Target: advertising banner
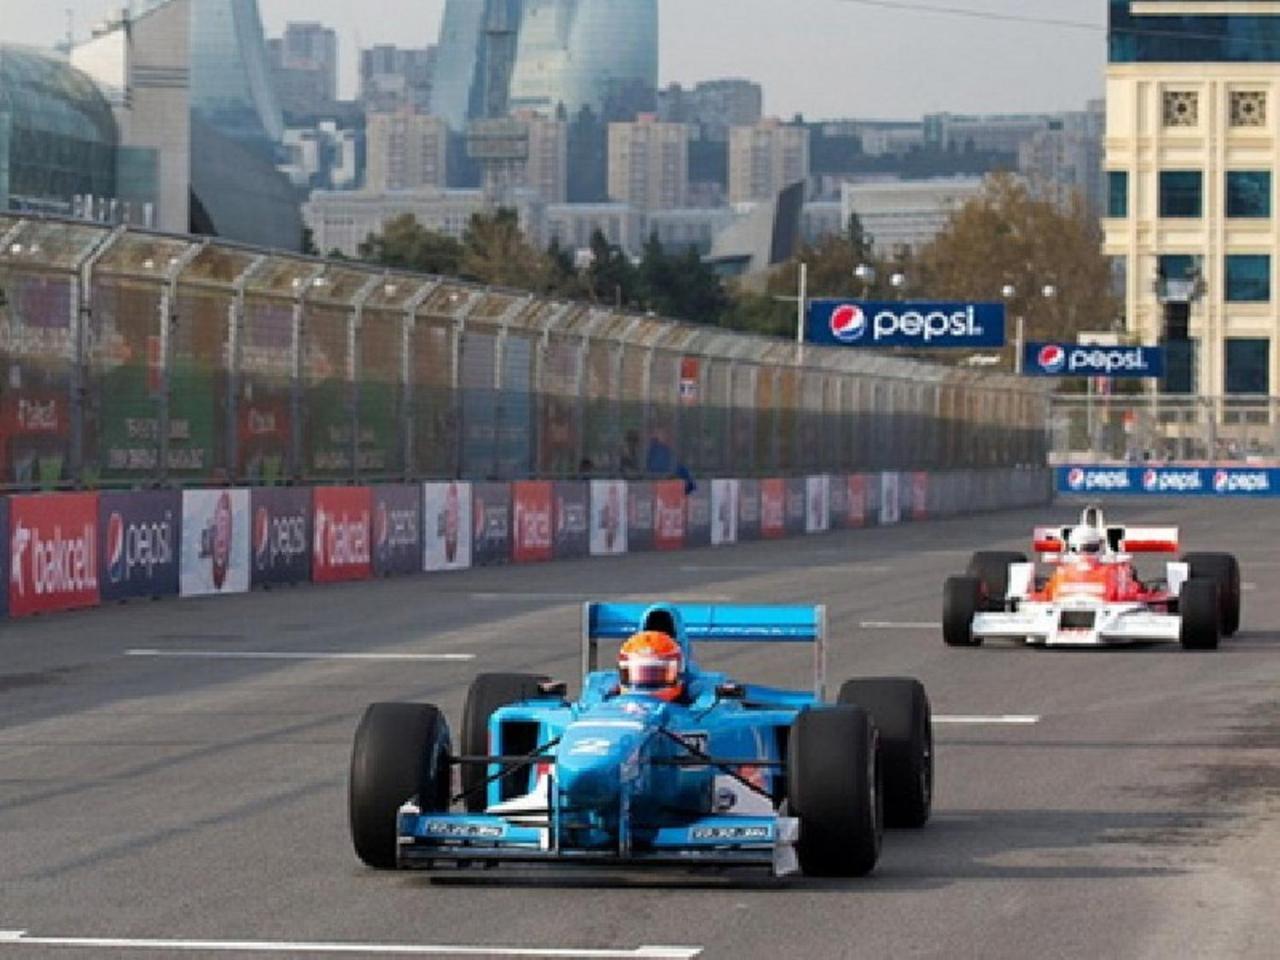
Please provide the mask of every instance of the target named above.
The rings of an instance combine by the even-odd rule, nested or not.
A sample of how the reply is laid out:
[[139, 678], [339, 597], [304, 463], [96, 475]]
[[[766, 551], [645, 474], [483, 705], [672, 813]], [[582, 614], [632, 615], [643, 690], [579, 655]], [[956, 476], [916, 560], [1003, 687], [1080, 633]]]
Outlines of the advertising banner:
[[0, 552], [0, 619], [4, 619], [8, 615], [9, 571], [10, 554], [9, 543], [9, 501], [7, 497], [0, 496], [0, 541], [6, 545]]
[[422, 561], [423, 569], [428, 572], [467, 569], [471, 567], [473, 530], [472, 515], [473, 498], [470, 484], [464, 482], [424, 483], [423, 492], [424, 544]]
[[833, 475], [827, 477], [828, 485], [829, 507], [829, 529], [835, 530], [847, 527], [849, 492], [848, 479], [846, 475]]
[[654, 486], [654, 522], [653, 543], [655, 549], [667, 551], [683, 549], [685, 543], [686, 521], [686, 506], [683, 480], [657, 482]]
[[788, 536], [795, 536], [802, 535], [806, 532], [807, 522], [807, 483], [805, 478], [788, 478], [785, 482], [786, 486], [785, 513], [785, 528]]
[[247, 489], [185, 490], [182, 496], [182, 545], [180, 575], [180, 593], [184, 597], [247, 592], [250, 581], [250, 493]]
[[371, 487], [316, 487], [313, 492], [313, 535], [312, 576], [315, 583], [329, 583], [368, 580], [372, 575], [372, 523], [373, 501]]
[[503, 565], [510, 562], [512, 545], [511, 526], [512, 501], [511, 486], [500, 483], [481, 483], [472, 485], [472, 528], [473, 532], [472, 561], [475, 566]]
[[910, 475], [911, 489], [911, 518], [916, 521], [927, 520], [929, 513], [928, 505], [929, 493], [929, 476], [927, 472], [915, 472]]
[[773, 478], [759, 481], [760, 487], [760, 536], [764, 539], [780, 539], [786, 535], [786, 515], [787, 485], [784, 479]]
[[927, 302], [864, 302], [844, 300], [815, 300], [810, 302], [806, 327], [806, 341], [818, 345], [869, 348], [898, 347], [966, 349], [1000, 347], [1005, 344], [1005, 305], [1001, 303]]
[[693, 492], [685, 495], [686, 510], [685, 547], [703, 547], [711, 545], [712, 523], [712, 492], [710, 484], [704, 482], [698, 484]]
[[307, 488], [255, 488], [249, 492], [253, 520], [251, 558], [251, 586], [259, 586], [293, 584], [311, 581], [311, 565], [313, 508], [311, 490]]
[[711, 542], [713, 546], [731, 545], [737, 542], [739, 481], [730, 479], [711, 481], [711, 511], [712, 515]]
[[762, 539], [762, 483], [758, 480], [738, 480], [737, 498], [738, 502], [738, 511], [736, 535], [736, 542], [747, 542]]
[[9, 615], [15, 617], [96, 606], [100, 598], [98, 539], [98, 494], [55, 494], [12, 497], [9, 501]]
[[1089, 345], [1055, 342], [1030, 342], [1024, 345], [1023, 373], [1035, 377], [1074, 377], [1145, 378], [1152, 379], [1164, 377], [1164, 350], [1158, 347]]
[[554, 511], [554, 535], [553, 554], [555, 559], [570, 559], [587, 557], [589, 550], [590, 515], [589, 504], [589, 488], [585, 482], [556, 482], [553, 487]]
[[1212, 496], [1225, 497], [1280, 497], [1280, 468], [1164, 466], [1154, 467], [1060, 466], [1055, 472], [1057, 492], [1065, 494], [1096, 495]]
[[880, 525], [890, 525], [899, 523], [901, 519], [900, 500], [900, 475], [894, 472], [880, 474], [879, 521]]
[[864, 474], [854, 474], [847, 477], [847, 501], [846, 526], [853, 528], [860, 528], [866, 526], [868, 519], [868, 477]]
[[590, 484], [591, 522], [589, 545], [591, 556], [605, 556], [625, 554], [628, 550], [628, 498], [626, 481], [594, 480]]
[[651, 482], [634, 482], [628, 484], [628, 551], [632, 553], [654, 550], [654, 537], [655, 485]]
[[131, 493], [102, 493], [99, 497], [98, 539], [99, 543], [100, 594], [103, 602], [177, 595], [179, 591], [180, 568], [179, 559], [182, 499], [179, 491], [156, 491]]
[[421, 572], [422, 544], [422, 500], [417, 485], [381, 485], [373, 488], [373, 575], [380, 577], [409, 575]]
[[824, 475], [806, 478], [806, 496], [807, 504], [805, 533], [812, 534], [826, 532], [831, 529], [831, 491], [830, 478]]
[[547, 562], [553, 559], [554, 544], [553, 487], [552, 482], [540, 481], [515, 482], [512, 486], [513, 510], [513, 534], [512, 559], [517, 563]]

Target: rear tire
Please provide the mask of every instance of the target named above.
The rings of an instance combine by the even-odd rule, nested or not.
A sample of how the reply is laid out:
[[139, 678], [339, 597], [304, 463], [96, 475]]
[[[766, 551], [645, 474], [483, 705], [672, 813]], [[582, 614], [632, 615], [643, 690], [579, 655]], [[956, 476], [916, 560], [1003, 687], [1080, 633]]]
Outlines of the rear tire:
[[450, 734], [443, 714], [433, 705], [402, 703], [377, 703], [367, 709], [355, 735], [349, 781], [349, 814], [351, 834], [357, 856], [368, 866], [383, 870], [396, 867], [398, 809], [413, 798], [424, 812], [445, 812], [449, 805], [449, 772]]
[[1220, 632], [1223, 637], [1233, 636], [1239, 630], [1241, 609], [1241, 586], [1239, 564], [1233, 555], [1225, 553], [1189, 553], [1182, 558], [1189, 567], [1189, 579], [1210, 579], [1217, 582], [1219, 590]]
[[[470, 686], [464, 707], [460, 734], [461, 754], [465, 756], [485, 756], [491, 753], [488, 738], [488, 724], [493, 713], [502, 707], [539, 696], [539, 684], [548, 681], [546, 676], [509, 673], [486, 673], [477, 675]], [[463, 764], [460, 771], [460, 780], [466, 811], [481, 814], [487, 807], [487, 789], [483, 786], [489, 775], [487, 766], [475, 764]]]
[[884, 822], [887, 827], [922, 828], [930, 817], [933, 787], [934, 762], [930, 703], [923, 684], [913, 678], [860, 678], [847, 681], [840, 690], [837, 703], [859, 706], [867, 710], [880, 733], [884, 790]]
[[973, 636], [972, 628], [974, 615], [979, 611], [982, 587], [978, 578], [970, 576], [952, 576], [945, 581], [944, 588], [942, 623], [943, 639], [947, 646], [958, 647], [971, 647], [980, 645], [981, 640]]
[[1181, 619], [1180, 641], [1185, 650], [1210, 650], [1218, 648], [1220, 633], [1220, 605], [1217, 582], [1209, 579], [1190, 579], [1182, 585], [1179, 604]]
[[1001, 609], [1008, 591], [1009, 579], [1009, 566], [1014, 563], [1024, 563], [1028, 560], [1024, 553], [1015, 551], [981, 551], [973, 553], [966, 571], [967, 575], [979, 579], [983, 587], [982, 599], [993, 609]]
[[796, 850], [801, 868], [806, 875], [826, 877], [860, 877], [872, 871], [879, 857], [883, 829], [883, 799], [878, 734], [869, 713], [860, 707], [841, 705], [811, 708], [800, 713], [792, 723], [789, 740], [788, 776], [789, 784], [788, 811], [800, 820], [800, 835]]

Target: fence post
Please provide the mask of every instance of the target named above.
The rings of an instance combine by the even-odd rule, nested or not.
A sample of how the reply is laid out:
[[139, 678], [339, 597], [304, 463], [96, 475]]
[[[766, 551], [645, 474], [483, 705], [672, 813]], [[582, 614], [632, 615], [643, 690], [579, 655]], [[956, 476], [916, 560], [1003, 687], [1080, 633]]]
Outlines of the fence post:
[[304, 325], [306, 299], [309, 291], [325, 272], [327, 265], [322, 263], [314, 268], [305, 278], [294, 278], [295, 291], [291, 333], [292, 349], [290, 402], [291, 406], [290, 471], [293, 480], [303, 479], [303, 436], [302, 427], [303, 405], [303, 343], [306, 332]]
[[[402, 396], [401, 401], [402, 431], [401, 442], [402, 446], [401, 459], [404, 478], [409, 481], [416, 472], [416, 424], [417, 414], [413, 375], [413, 334], [416, 328], [417, 312], [441, 285], [441, 281], [431, 281], [423, 285], [406, 303], [402, 320], [400, 370]], [[390, 283], [390, 274], [385, 280]]]
[[70, 386], [71, 402], [70, 418], [71, 438], [68, 471], [75, 487], [83, 486], [84, 454], [84, 415], [89, 347], [88, 341], [93, 312], [92, 292], [92, 275], [96, 265], [126, 231], [126, 227], [120, 226], [107, 233], [84, 256], [74, 269], [71, 282], [71, 318], [74, 353]]
[[378, 284], [385, 282], [385, 275], [375, 275], [370, 277], [352, 298], [348, 318], [347, 350], [348, 354], [348, 394], [350, 409], [351, 448], [350, 452], [351, 474], [354, 483], [358, 483], [361, 475], [360, 450], [361, 418], [361, 375], [363, 371], [363, 360], [360, 334], [362, 329], [364, 307]]
[[248, 282], [267, 260], [266, 255], [258, 255], [232, 283], [232, 301], [228, 308], [227, 375], [226, 417], [227, 421], [226, 450], [228, 469], [228, 479], [233, 482], [239, 478], [242, 465], [239, 459], [239, 409], [246, 289]]
[[160, 307], [161, 319], [160, 341], [161, 387], [161, 406], [158, 418], [158, 478], [162, 484], [168, 482], [170, 465], [173, 359], [172, 337], [181, 319], [177, 309], [178, 297], [178, 282], [181, 275], [187, 268], [208, 246], [209, 241], [205, 240], [191, 245], [187, 251], [172, 264], [166, 279]]

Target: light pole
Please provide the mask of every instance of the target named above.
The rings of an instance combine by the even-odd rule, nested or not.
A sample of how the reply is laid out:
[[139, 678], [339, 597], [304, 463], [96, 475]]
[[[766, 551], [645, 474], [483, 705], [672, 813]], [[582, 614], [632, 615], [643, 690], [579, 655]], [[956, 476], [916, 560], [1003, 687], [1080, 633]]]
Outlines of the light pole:
[[[1021, 375], [1023, 371], [1023, 358], [1025, 329], [1023, 316], [1020, 314], [1015, 317], [1015, 333], [1014, 370], [1015, 374]], [[1017, 288], [1012, 284], [1005, 284], [1001, 290], [1001, 295], [1011, 307], [1013, 299], [1017, 296]]]
[[853, 271], [854, 277], [863, 284], [862, 299], [867, 299], [871, 285], [876, 281], [876, 272], [874, 267], [865, 263], [859, 263]]
[[890, 278], [890, 283], [895, 293], [895, 299], [901, 299], [907, 283], [907, 278], [905, 274], [901, 272], [894, 272]]

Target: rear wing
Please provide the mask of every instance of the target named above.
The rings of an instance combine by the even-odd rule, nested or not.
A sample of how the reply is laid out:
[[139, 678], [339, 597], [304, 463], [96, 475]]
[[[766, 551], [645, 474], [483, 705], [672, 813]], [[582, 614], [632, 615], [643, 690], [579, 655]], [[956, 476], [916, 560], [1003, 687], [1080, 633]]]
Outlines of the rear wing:
[[[1117, 554], [1165, 553], [1177, 553], [1179, 549], [1179, 530], [1175, 527], [1137, 527], [1109, 526], [1104, 529], [1105, 538], [1111, 552]], [[1068, 538], [1073, 526], [1059, 527], [1036, 527], [1033, 535], [1034, 550], [1048, 559], [1065, 552]]]
[[739, 605], [663, 604], [648, 605], [589, 602], [583, 606], [583, 644], [582, 655], [584, 676], [598, 669], [598, 646], [600, 640], [623, 641], [636, 632], [647, 629], [661, 630], [676, 638], [684, 650], [687, 658], [692, 661], [692, 642], [750, 642], [805, 643], [814, 645], [814, 688], [819, 700], [825, 700], [826, 672], [826, 606], [761, 606]]

